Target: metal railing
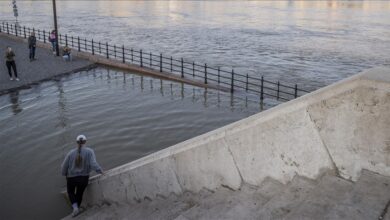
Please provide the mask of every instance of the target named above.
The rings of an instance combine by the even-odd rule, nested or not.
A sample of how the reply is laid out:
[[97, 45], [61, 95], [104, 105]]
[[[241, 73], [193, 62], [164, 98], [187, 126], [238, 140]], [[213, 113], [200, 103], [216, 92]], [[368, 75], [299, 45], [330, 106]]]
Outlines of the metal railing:
[[[156, 71], [174, 74], [184, 78], [191, 78], [206, 84], [215, 84], [230, 89], [231, 93], [238, 91], [248, 92], [258, 94], [261, 101], [265, 98], [271, 98], [283, 101], [288, 101], [310, 92], [310, 91], [299, 88], [297, 84], [291, 84], [279, 82], [274, 82], [267, 80], [262, 76], [258, 77], [237, 73], [233, 69], [229, 69], [222, 67], [215, 67], [202, 64], [182, 58], [178, 59], [171, 56], [166, 56], [161, 53], [144, 52], [142, 49], [138, 50], [131, 48], [127, 48], [123, 45], [110, 44], [106, 42], [95, 41], [92, 39], [81, 38], [77, 36], [58, 34], [59, 45], [67, 46], [78, 51], [88, 52], [94, 55], [100, 55], [106, 57], [106, 59], [114, 59], [124, 63], [134, 64], [144, 68], [148, 68]], [[27, 38], [31, 32], [35, 32], [37, 40], [46, 43], [50, 34], [49, 31], [19, 26], [3, 22], [0, 27], [0, 32], [22, 37]]]

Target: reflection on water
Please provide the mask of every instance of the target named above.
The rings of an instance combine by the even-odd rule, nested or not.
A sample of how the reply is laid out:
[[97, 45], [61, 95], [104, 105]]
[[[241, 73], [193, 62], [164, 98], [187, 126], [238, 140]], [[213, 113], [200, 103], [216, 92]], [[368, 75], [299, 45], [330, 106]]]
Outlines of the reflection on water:
[[87, 72], [82, 72], [39, 84], [29, 89], [7, 94], [0, 97], [0, 172], [2, 176], [0, 182], [0, 207], [1, 219], [59, 219], [70, 212], [60, 193], [65, 184], [64, 178], [60, 176], [59, 167], [66, 152], [75, 147], [74, 139], [78, 133], [85, 133], [89, 138], [88, 144], [95, 149], [99, 161], [106, 170], [118, 166], [172, 145], [256, 113], [263, 109], [277, 104], [267, 100], [261, 105], [257, 96], [233, 96], [229, 93], [148, 77], [98, 67]]
[[9, 95], [11, 106], [12, 111], [14, 114], [15, 115], [19, 113], [23, 110], [20, 106], [19, 103], [19, 91], [14, 91], [9, 94]]

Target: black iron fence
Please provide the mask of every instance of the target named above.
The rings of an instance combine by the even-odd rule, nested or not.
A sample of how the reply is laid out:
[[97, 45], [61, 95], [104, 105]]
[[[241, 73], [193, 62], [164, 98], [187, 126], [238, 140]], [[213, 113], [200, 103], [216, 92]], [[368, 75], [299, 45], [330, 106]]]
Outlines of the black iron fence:
[[[149, 68], [156, 71], [169, 73], [177, 75], [183, 78], [191, 78], [204, 83], [218, 85], [229, 89], [232, 93], [238, 91], [248, 92], [258, 94], [260, 99], [271, 98], [283, 101], [288, 101], [310, 92], [306, 90], [299, 88], [297, 84], [292, 84], [268, 81], [262, 76], [257, 77], [244, 74], [237, 73], [232, 69], [228, 69], [225, 67], [214, 67], [181, 58], [180, 59], [158, 53], [146, 52], [141, 49], [137, 50], [132, 48], [128, 48], [123, 45], [110, 44], [107, 42], [94, 41], [93, 39], [80, 38], [75, 36], [58, 34], [59, 45], [66, 46], [78, 51], [88, 52], [94, 55], [100, 55], [110, 59], [114, 59], [125, 63], [134, 64], [144, 68]], [[31, 32], [35, 32], [37, 40], [46, 43], [50, 35], [49, 31], [19, 26], [3, 22], [0, 27], [0, 32], [22, 37], [27, 38]]]

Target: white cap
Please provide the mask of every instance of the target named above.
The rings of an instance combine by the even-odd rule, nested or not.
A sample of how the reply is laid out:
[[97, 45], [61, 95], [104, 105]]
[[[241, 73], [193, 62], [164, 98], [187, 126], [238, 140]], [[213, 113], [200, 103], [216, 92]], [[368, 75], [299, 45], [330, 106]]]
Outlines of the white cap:
[[76, 141], [82, 141], [82, 140], [86, 141], [87, 139], [85, 135], [78, 135], [76, 139]]

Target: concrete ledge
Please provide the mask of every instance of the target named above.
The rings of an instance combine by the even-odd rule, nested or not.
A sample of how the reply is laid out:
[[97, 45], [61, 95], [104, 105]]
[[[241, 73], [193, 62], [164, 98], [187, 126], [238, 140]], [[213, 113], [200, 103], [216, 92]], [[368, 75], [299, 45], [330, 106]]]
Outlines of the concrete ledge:
[[390, 68], [376, 68], [356, 75], [337, 83], [234, 123], [199, 136], [111, 170], [106, 175], [93, 177], [87, 193], [87, 203], [91, 205], [107, 202], [137, 202], [146, 198], [152, 199], [158, 195], [165, 196], [171, 193], [179, 194], [185, 191], [198, 192], [201, 188], [214, 189], [221, 185], [237, 190], [243, 182], [258, 185], [268, 176], [284, 183], [289, 182], [295, 174], [314, 179], [327, 170], [334, 170], [346, 179], [357, 180], [362, 169], [370, 170], [390, 177], [390, 84], [388, 79]]

